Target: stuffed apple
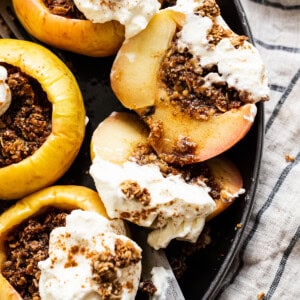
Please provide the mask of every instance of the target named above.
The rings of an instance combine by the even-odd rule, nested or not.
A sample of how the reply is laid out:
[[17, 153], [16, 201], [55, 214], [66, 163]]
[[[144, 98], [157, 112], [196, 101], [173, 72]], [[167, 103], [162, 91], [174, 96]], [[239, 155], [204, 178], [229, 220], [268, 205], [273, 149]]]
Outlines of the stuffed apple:
[[0, 65], [4, 78], [1, 82], [1, 87], [7, 97], [11, 102], [2, 113], [0, 117], [0, 135], [1, 139], [0, 150], [0, 199], [17, 199], [53, 183], [65, 173], [75, 159], [83, 140], [85, 131], [85, 109], [81, 92], [74, 76], [64, 63], [51, 52], [45, 48], [32, 42], [10, 39], [0, 39], [0, 46], [1, 50], [0, 57]]

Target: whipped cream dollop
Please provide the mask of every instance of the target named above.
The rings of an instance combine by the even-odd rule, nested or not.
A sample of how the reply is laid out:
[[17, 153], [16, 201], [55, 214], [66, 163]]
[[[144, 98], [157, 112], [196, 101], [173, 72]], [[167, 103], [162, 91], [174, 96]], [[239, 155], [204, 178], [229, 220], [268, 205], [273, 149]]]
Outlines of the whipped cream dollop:
[[78, 300], [105, 299], [109, 296], [112, 298], [128, 300], [134, 299], [137, 291], [141, 272], [141, 248], [133, 241], [124, 235], [126, 231], [122, 220], [109, 220], [94, 212], [90, 212], [79, 210], [74, 210], [66, 218], [66, 227], [56, 227], [50, 234], [49, 251], [49, 257], [45, 260], [38, 263], [41, 273], [39, 284], [39, 292], [42, 300]]
[[154, 14], [158, 12], [160, 7], [160, 3], [156, 0], [133, 0], [129, 1], [121, 0], [106, 0], [102, 1], [90, 0], [74, 0], [76, 7], [83, 13], [86, 18], [95, 23], [103, 23], [114, 20], [118, 21], [125, 26], [125, 37], [129, 38], [135, 35], [144, 29]]
[[195, 183], [188, 183], [183, 179], [181, 175], [169, 175], [164, 177], [157, 165], [151, 164], [140, 165], [132, 161], [127, 161], [122, 164], [118, 164], [107, 161], [97, 156], [90, 167], [90, 173], [94, 180], [98, 192], [105, 206], [108, 215], [112, 218], [118, 218], [125, 219], [141, 226], [154, 228], [148, 236], [148, 242], [153, 248], [157, 249], [166, 247], [172, 239], [180, 239], [195, 242], [203, 229], [205, 223], [205, 219], [215, 208], [215, 203], [207, 192], [211, 189], [204, 184], [202, 186]]
[[[206, 16], [205, 12], [196, 15], [195, 13], [199, 8], [200, 12], [204, 1], [188, 0], [179, 0], [176, 5], [169, 9], [183, 12], [186, 16], [185, 23], [180, 31], [178, 43], [179, 49], [187, 49], [198, 61], [199, 66], [204, 68], [210, 65], [216, 65], [219, 72], [210, 72], [204, 77], [205, 83], [204, 85], [209, 86], [214, 83], [226, 82], [229, 88], [234, 88], [240, 92], [246, 100], [246, 102], [254, 103], [269, 99], [269, 92], [268, 82], [264, 65], [257, 49], [244, 38], [237, 35], [230, 29], [224, 20], [221, 15], [211, 16]], [[215, 37], [217, 40], [212, 42]]]
[[0, 116], [1, 116], [6, 112], [9, 107], [11, 103], [12, 98], [10, 89], [6, 82], [8, 75], [6, 67], [0, 66]]

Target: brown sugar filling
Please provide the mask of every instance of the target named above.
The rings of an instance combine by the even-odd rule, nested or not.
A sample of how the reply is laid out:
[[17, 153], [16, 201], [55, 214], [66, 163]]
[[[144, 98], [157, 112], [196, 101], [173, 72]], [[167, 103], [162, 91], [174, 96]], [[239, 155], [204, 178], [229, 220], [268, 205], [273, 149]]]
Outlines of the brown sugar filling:
[[8, 76], [7, 83], [10, 88], [12, 96], [12, 102], [9, 108], [0, 118], [0, 167], [4, 167], [19, 162], [32, 154], [40, 148], [50, 134], [52, 129], [51, 116], [52, 118], [52, 104], [48, 101], [46, 93], [42, 89], [41, 85], [32, 77], [24, 73], [17, 67], [1, 62], [0, 65], [4, 66], [8, 72]]
[[203, 68], [198, 65], [198, 60], [195, 59], [188, 49], [180, 50], [177, 41], [180, 33], [178, 33], [173, 40], [169, 49], [161, 64], [160, 73], [161, 80], [165, 84], [170, 104], [175, 105], [180, 107], [181, 111], [193, 118], [201, 120], [208, 120], [210, 116], [223, 113], [231, 109], [238, 108], [243, 104], [239, 96], [239, 92], [233, 88], [229, 88], [226, 82], [220, 82], [212, 83], [211, 86], [205, 86], [205, 81], [204, 77], [210, 73], [219, 73], [217, 65], [209, 65]]
[[45, 5], [49, 10], [51, 14], [57, 15], [68, 18], [75, 19], [86, 20], [85, 16], [79, 11], [75, 4], [73, 0], [43, 0], [43, 1]]
[[40, 271], [38, 267], [38, 262], [48, 258], [49, 242], [49, 236], [51, 231], [56, 227], [65, 226], [65, 223], [67, 212], [56, 208], [49, 208], [46, 212], [38, 216], [35, 216], [25, 221], [16, 227], [7, 237], [5, 244], [7, 258], [3, 263], [1, 267], [1, 273], [20, 295], [25, 300], [39, 300], [40, 298], [38, 288], [38, 284], [40, 276]]

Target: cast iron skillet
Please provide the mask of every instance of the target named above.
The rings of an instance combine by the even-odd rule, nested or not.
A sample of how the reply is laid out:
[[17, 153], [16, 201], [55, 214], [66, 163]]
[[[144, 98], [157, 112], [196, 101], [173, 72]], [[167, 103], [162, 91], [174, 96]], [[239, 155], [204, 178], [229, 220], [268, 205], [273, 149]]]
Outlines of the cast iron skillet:
[[[226, 153], [236, 163], [242, 174], [246, 191], [228, 210], [207, 224], [211, 228], [212, 241], [210, 245], [194, 254], [187, 260], [188, 268], [185, 274], [179, 281], [186, 299], [215, 299], [226, 282], [226, 277], [229, 273], [229, 269], [241, 246], [245, 226], [249, 219], [254, 201], [260, 166], [262, 151], [264, 120], [264, 113], [263, 104], [259, 103], [257, 115], [253, 126], [245, 138]], [[85, 139], [79, 154], [72, 166], [64, 176], [56, 184], [72, 184], [88, 186], [94, 189], [94, 183], [88, 172], [91, 163], [90, 156], [90, 138], [97, 125], [113, 111], [120, 111], [124, 109], [114, 95], [110, 87], [109, 74], [114, 57], [100, 58], [90, 58], [61, 51], [51, 48], [59, 57], [63, 59], [73, 72], [77, 79], [84, 97], [87, 115], [89, 119], [87, 126]], [[222, 16], [236, 33], [246, 35], [252, 40], [248, 24], [239, 0], [219, 0]], [[12, 32], [10, 37], [37, 41], [26, 33], [13, 15], [10, 0], [1, 0], [1, 7], [7, 6], [12, 16], [11, 21], [17, 30], [17, 34]], [[0, 212], [9, 204], [0, 200]], [[236, 231], [236, 224], [242, 224], [241, 228]], [[169, 249], [166, 254], [171, 255]], [[172, 243], [170, 248], [175, 247]]]

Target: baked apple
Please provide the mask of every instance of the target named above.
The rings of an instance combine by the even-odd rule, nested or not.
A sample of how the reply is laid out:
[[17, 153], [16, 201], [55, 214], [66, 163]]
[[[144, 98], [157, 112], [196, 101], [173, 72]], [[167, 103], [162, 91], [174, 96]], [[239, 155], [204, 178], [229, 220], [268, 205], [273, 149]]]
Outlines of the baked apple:
[[[69, 185], [71, 186], [53, 186], [39, 191], [24, 198], [11, 207], [0, 216], [0, 299], [38, 299], [42, 298], [59, 299], [72, 299], [92, 295], [97, 298], [104, 296], [121, 296], [123, 291], [133, 299], [136, 292], [139, 281], [141, 269], [141, 249], [126, 236], [127, 231], [122, 220], [109, 220], [97, 192], [86, 187]], [[103, 274], [109, 270], [111, 276], [115, 275], [114, 280]]]
[[155, 12], [159, 10], [160, 4], [157, 0], [129, 1], [118, 1], [118, 5], [108, 4], [104, 1], [78, 0], [59, 1], [47, 0], [31, 0], [27, 1], [17, 0], [13, 0], [14, 9], [19, 20], [26, 30], [33, 36], [39, 40], [47, 44], [57, 48], [89, 56], [96, 57], [108, 56], [115, 54], [123, 42], [125, 38], [135, 34], [146, 27], [148, 21]]
[[197, 4], [191, 1], [177, 1], [177, 5], [161, 11], [152, 18], [146, 29], [123, 44], [114, 62], [111, 73], [111, 86], [117, 97], [125, 107], [136, 111], [150, 127], [150, 142], [155, 151], [166, 161], [183, 165], [203, 161], [215, 156], [227, 150], [244, 137], [252, 126], [256, 113], [256, 102], [267, 100], [269, 91], [263, 64], [257, 51], [247, 40], [246, 36], [239, 36], [232, 32], [221, 17], [219, 9], [214, 1], [201, 1]]
[[0, 118], [0, 135], [1, 139], [0, 152], [0, 199], [6, 200], [19, 198], [51, 184], [63, 175], [70, 166], [78, 153], [84, 137], [85, 129], [85, 110], [81, 92], [74, 76], [64, 63], [46, 48], [31, 42], [11, 39], [0, 39], [0, 46], [1, 50], [0, 57], [0, 68], [6, 76], [5, 81], [0, 81], [6, 92], [6, 96], [11, 98], [11, 103], [6, 111], [2, 111]]
[[243, 182], [239, 171], [233, 163], [223, 157], [217, 157], [198, 164], [192, 164], [181, 167], [169, 164], [157, 156], [148, 141], [148, 131], [137, 115], [130, 113], [118, 113], [114, 112], [100, 124], [93, 134], [91, 143], [92, 163], [90, 170], [99, 194], [106, 208], [108, 215], [112, 218], [122, 218], [141, 226], [150, 227], [154, 230], [149, 234], [148, 241], [151, 246], [157, 249], [166, 247], [172, 238], [177, 238], [194, 242], [199, 235], [204, 225], [204, 221], [210, 219], [220, 213], [233, 203], [240, 193], [245, 192], [242, 188]]
[[[23, 27], [33, 36], [39, 40], [51, 46], [61, 49], [84, 55], [95, 57], [99, 56], [107, 56], [115, 54], [121, 45], [124, 39], [124, 27], [119, 22], [114, 21], [103, 23], [93, 23], [85, 18], [79, 11], [77, 16], [72, 17], [56, 14], [50, 10], [46, 5], [47, 1], [41, 0], [30, 0], [26, 1], [18, 0], [13, 0], [13, 6], [16, 14]], [[73, 11], [76, 9], [70, 3], [69, 11]], [[68, 13], [61, 9], [61, 12]]]

